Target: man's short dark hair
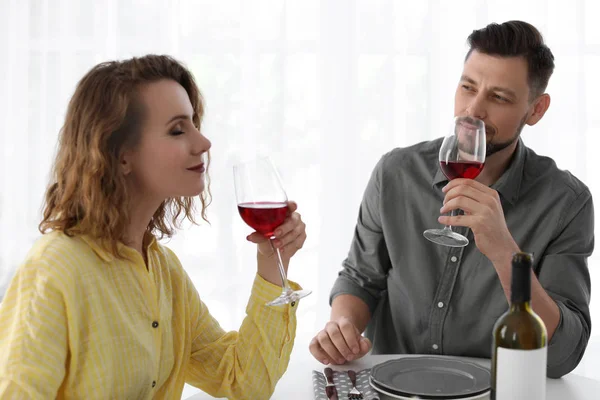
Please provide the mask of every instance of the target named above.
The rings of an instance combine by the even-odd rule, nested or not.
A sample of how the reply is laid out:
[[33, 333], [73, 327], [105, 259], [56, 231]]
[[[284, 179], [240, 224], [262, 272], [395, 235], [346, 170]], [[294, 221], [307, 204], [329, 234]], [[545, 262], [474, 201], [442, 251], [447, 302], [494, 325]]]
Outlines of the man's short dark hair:
[[529, 23], [521, 21], [509, 21], [501, 24], [492, 23], [481, 29], [473, 31], [468, 37], [469, 51], [465, 59], [466, 60], [474, 50], [484, 54], [505, 57], [524, 57], [528, 65], [528, 81], [530, 92], [530, 100], [544, 93], [554, 69], [554, 57], [550, 49], [545, 45], [543, 37], [539, 30]]

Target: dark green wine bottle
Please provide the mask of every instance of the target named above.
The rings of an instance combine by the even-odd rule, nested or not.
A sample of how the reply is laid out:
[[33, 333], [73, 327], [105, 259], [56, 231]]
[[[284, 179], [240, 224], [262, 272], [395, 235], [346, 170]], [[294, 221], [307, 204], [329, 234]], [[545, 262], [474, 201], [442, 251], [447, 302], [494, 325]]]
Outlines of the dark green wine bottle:
[[540, 317], [534, 313], [531, 307], [531, 280], [533, 260], [533, 255], [521, 252], [514, 254], [512, 259], [511, 298], [509, 310], [499, 318], [494, 327], [493, 332], [492, 367], [491, 400], [545, 400], [546, 384], [547, 338], [546, 328]]

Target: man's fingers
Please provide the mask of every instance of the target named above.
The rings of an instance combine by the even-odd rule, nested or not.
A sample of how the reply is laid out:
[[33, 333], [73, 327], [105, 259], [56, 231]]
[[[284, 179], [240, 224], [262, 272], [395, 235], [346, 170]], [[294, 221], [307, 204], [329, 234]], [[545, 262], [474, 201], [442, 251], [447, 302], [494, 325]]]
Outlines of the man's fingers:
[[360, 358], [370, 351], [371, 347], [371, 342], [366, 338], [362, 337], [360, 333], [353, 323], [348, 318], [341, 318], [336, 321], [329, 321], [323, 330], [318, 333], [309, 344], [310, 353], [322, 363], [343, 364], [347, 361], [351, 361]]
[[330, 357], [324, 350], [319, 343], [317, 337], [314, 337], [311, 341], [309, 345], [309, 350], [311, 353], [317, 360], [326, 365], [330, 363]]
[[468, 186], [481, 191], [486, 192], [494, 189], [491, 189], [485, 185], [472, 179], [458, 178], [459, 179], [454, 179], [450, 181], [447, 185], [442, 188], [442, 192], [446, 193], [452, 189], [458, 186]]
[[[341, 364], [345, 363], [345, 359], [342, 355], [338, 349], [337, 344], [334, 343], [334, 340], [326, 330], [322, 330], [317, 336], [318, 343], [326, 354], [328, 355], [329, 359], [332, 363]], [[338, 329], [338, 333], [341, 335]]]
[[371, 341], [367, 338], [363, 337], [362, 336], [359, 342], [360, 346], [359, 358], [360, 357], [361, 357], [368, 353], [370, 350], [372, 346], [372, 345]]
[[[342, 359], [337, 361], [345, 361], [350, 359], [351, 354], [353, 354], [351, 350], [346, 342], [345, 338], [339, 326], [336, 322], [331, 321], [326, 324], [325, 329], [332, 343], [335, 347], [338, 353], [341, 355]], [[326, 349], [328, 352], [329, 354], [329, 349]]]
[[348, 348], [348, 353], [341, 352], [347, 360], [351, 360], [359, 354], [360, 348], [359, 342], [360, 336], [355, 326], [347, 319], [343, 318], [339, 322], [338, 324], [345, 342]]
[[440, 210], [440, 213], [443, 214], [451, 212], [451, 211], [460, 209], [468, 214], [472, 214], [483, 209], [485, 205], [471, 198], [463, 197], [458, 197], [452, 199], [444, 204]]
[[463, 185], [461, 186], [455, 187], [445, 193], [444, 204], [448, 203], [450, 200], [461, 197], [471, 198], [472, 199], [479, 202], [485, 201], [489, 197], [489, 193], [481, 191], [475, 188]]

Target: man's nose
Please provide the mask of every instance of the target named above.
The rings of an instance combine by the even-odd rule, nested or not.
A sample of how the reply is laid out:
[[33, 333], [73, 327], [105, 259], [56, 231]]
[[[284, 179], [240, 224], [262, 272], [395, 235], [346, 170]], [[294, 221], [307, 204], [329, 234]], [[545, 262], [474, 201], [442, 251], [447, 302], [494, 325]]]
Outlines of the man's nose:
[[479, 95], [472, 98], [466, 110], [468, 116], [479, 119], [484, 120], [487, 115], [484, 99]]

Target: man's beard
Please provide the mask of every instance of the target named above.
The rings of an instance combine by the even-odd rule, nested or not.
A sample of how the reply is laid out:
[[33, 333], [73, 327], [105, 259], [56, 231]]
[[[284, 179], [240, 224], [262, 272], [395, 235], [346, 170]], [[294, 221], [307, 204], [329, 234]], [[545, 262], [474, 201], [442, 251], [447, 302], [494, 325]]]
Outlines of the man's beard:
[[526, 114], [521, 121], [515, 133], [512, 138], [505, 142], [493, 143], [493, 137], [487, 142], [486, 147], [486, 159], [495, 153], [496, 153], [512, 145], [515, 141], [519, 139], [522, 130], [526, 122], [528, 116]]

